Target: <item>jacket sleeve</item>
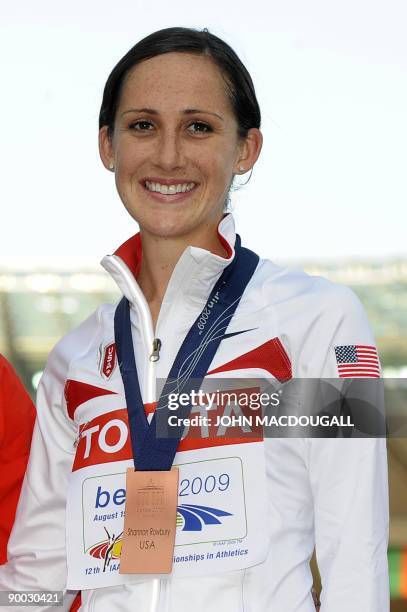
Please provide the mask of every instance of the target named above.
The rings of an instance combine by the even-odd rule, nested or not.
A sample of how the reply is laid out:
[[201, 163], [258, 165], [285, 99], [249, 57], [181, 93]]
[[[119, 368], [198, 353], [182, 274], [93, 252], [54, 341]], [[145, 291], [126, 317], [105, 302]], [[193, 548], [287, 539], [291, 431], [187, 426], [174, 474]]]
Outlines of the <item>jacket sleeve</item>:
[[[75, 594], [65, 590], [67, 572], [65, 539], [66, 511], [66, 495], [68, 480], [74, 458], [74, 444], [77, 434], [77, 428], [67, 414], [64, 396], [64, 389], [69, 363], [69, 355], [79, 350], [78, 341], [80, 335], [70, 333], [51, 352], [37, 392], [37, 416], [34, 428], [29, 462], [23, 484], [13, 529], [10, 536], [8, 547], [8, 562], [0, 568], [0, 590], [41, 591], [64, 591], [64, 601], [61, 610], [68, 610]], [[85, 334], [90, 324], [89, 318], [78, 330]], [[40, 612], [50, 607], [35, 607]]]
[[[387, 559], [388, 531], [388, 484], [386, 437], [350, 437], [346, 438], [308, 438], [307, 462], [314, 505], [314, 521], [316, 552], [322, 583], [321, 612], [387, 612], [389, 608], [389, 583]], [[364, 311], [357, 297], [348, 289], [339, 287], [334, 296], [331, 314], [314, 329], [315, 337], [309, 339], [312, 346], [309, 350], [311, 355], [319, 354], [321, 377], [325, 379], [339, 379], [335, 347], [364, 346], [376, 346]], [[382, 387], [376, 384], [361, 387], [369, 396], [367, 405], [378, 411], [383, 411]], [[340, 379], [339, 384], [352, 384], [350, 380]], [[373, 384], [377, 378], [367, 380]], [[332, 315], [336, 319], [332, 327]]]

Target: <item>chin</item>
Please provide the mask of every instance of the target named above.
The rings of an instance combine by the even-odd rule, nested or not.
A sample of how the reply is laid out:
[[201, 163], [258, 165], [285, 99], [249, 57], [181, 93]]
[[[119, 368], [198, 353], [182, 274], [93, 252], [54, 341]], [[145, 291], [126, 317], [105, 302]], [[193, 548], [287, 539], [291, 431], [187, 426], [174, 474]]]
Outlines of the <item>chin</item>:
[[157, 237], [164, 238], [171, 238], [186, 237], [193, 232], [193, 227], [186, 226], [183, 224], [175, 223], [161, 223], [157, 224], [154, 224], [147, 226], [140, 225], [141, 230], [145, 229], [153, 235]]
[[138, 217], [139, 218], [134, 217], [138, 224], [141, 231], [145, 231], [157, 237], [164, 238], [174, 238], [187, 235], [194, 230], [194, 226], [190, 221], [189, 223], [182, 219], [178, 218], [165, 218], [165, 215], [161, 215], [157, 212], [154, 218], [149, 218], [149, 219]]
[[194, 230], [199, 221], [196, 214], [191, 207], [176, 210], [175, 207], [168, 209], [164, 207], [153, 207], [149, 210], [144, 207], [126, 207], [127, 211], [138, 224], [141, 230], [144, 230], [153, 235], [163, 237], [173, 237], [185, 235]]

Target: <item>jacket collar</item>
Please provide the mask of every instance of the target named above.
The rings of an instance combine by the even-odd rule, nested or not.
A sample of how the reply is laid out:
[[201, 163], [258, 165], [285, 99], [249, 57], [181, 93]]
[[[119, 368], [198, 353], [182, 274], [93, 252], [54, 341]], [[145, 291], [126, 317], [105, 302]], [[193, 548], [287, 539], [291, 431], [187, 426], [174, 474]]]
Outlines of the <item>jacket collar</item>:
[[[190, 246], [185, 249], [174, 269], [167, 288], [163, 303], [170, 303], [182, 295], [183, 298], [204, 304], [210, 292], [223, 270], [233, 261], [235, 254], [234, 246], [236, 238], [234, 220], [229, 212], [221, 220], [217, 229], [219, 240], [227, 252], [226, 258], [212, 253], [206, 249]], [[132, 303], [136, 303], [140, 301], [142, 293], [137, 281], [137, 276], [141, 267], [142, 252], [141, 235], [137, 233], [118, 248], [113, 255], [107, 255], [102, 259], [101, 264], [113, 278], [124, 296]]]

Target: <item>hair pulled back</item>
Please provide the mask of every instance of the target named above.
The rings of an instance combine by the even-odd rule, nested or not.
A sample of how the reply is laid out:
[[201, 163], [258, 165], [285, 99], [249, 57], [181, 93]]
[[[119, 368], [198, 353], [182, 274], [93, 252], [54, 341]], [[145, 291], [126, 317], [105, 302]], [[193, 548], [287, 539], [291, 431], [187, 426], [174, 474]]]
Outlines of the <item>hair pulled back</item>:
[[261, 117], [260, 110], [251, 76], [233, 49], [224, 41], [210, 32], [206, 29], [200, 30], [183, 27], [170, 27], [152, 33], [135, 44], [122, 58], [113, 69], [105, 85], [99, 117], [99, 129], [107, 125], [109, 137], [113, 135], [115, 118], [125, 78], [129, 70], [144, 60], [163, 54], [171, 52], [185, 52], [205, 55], [210, 57], [219, 68], [226, 85], [226, 89], [238, 126], [238, 136], [245, 138], [250, 128], [260, 128]]

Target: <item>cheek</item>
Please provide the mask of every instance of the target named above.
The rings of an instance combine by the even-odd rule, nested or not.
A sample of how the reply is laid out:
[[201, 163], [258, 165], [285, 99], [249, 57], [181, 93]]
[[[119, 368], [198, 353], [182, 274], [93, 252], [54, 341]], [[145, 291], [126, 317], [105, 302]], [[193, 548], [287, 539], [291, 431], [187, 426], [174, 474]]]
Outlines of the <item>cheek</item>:
[[142, 161], [141, 158], [140, 152], [134, 148], [128, 148], [128, 150], [119, 149], [117, 153], [116, 160], [117, 171], [128, 174], [134, 172], [139, 166]]
[[219, 186], [228, 184], [232, 177], [233, 172], [234, 158], [229, 151], [222, 150], [218, 152], [209, 159], [206, 165], [206, 173], [210, 182], [215, 183]]
[[225, 194], [229, 189], [231, 181], [233, 177], [232, 170], [232, 166], [226, 165], [224, 159], [219, 161], [219, 165], [213, 169], [213, 176], [215, 179], [215, 188], [219, 195], [223, 198]]
[[115, 148], [116, 166], [118, 170], [129, 174], [138, 170], [140, 165], [144, 163], [148, 154], [147, 146], [140, 143], [136, 143], [134, 138], [129, 134], [123, 134], [117, 139]]
[[224, 143], [224, 146], [218, 149], [214, 157], [214, 161], [216, 165], [216, 169], [218, 174], [222, 174], [226, 177], [233, 173], [234, 165], [237, 158], [237, 149], [234, 143]]

